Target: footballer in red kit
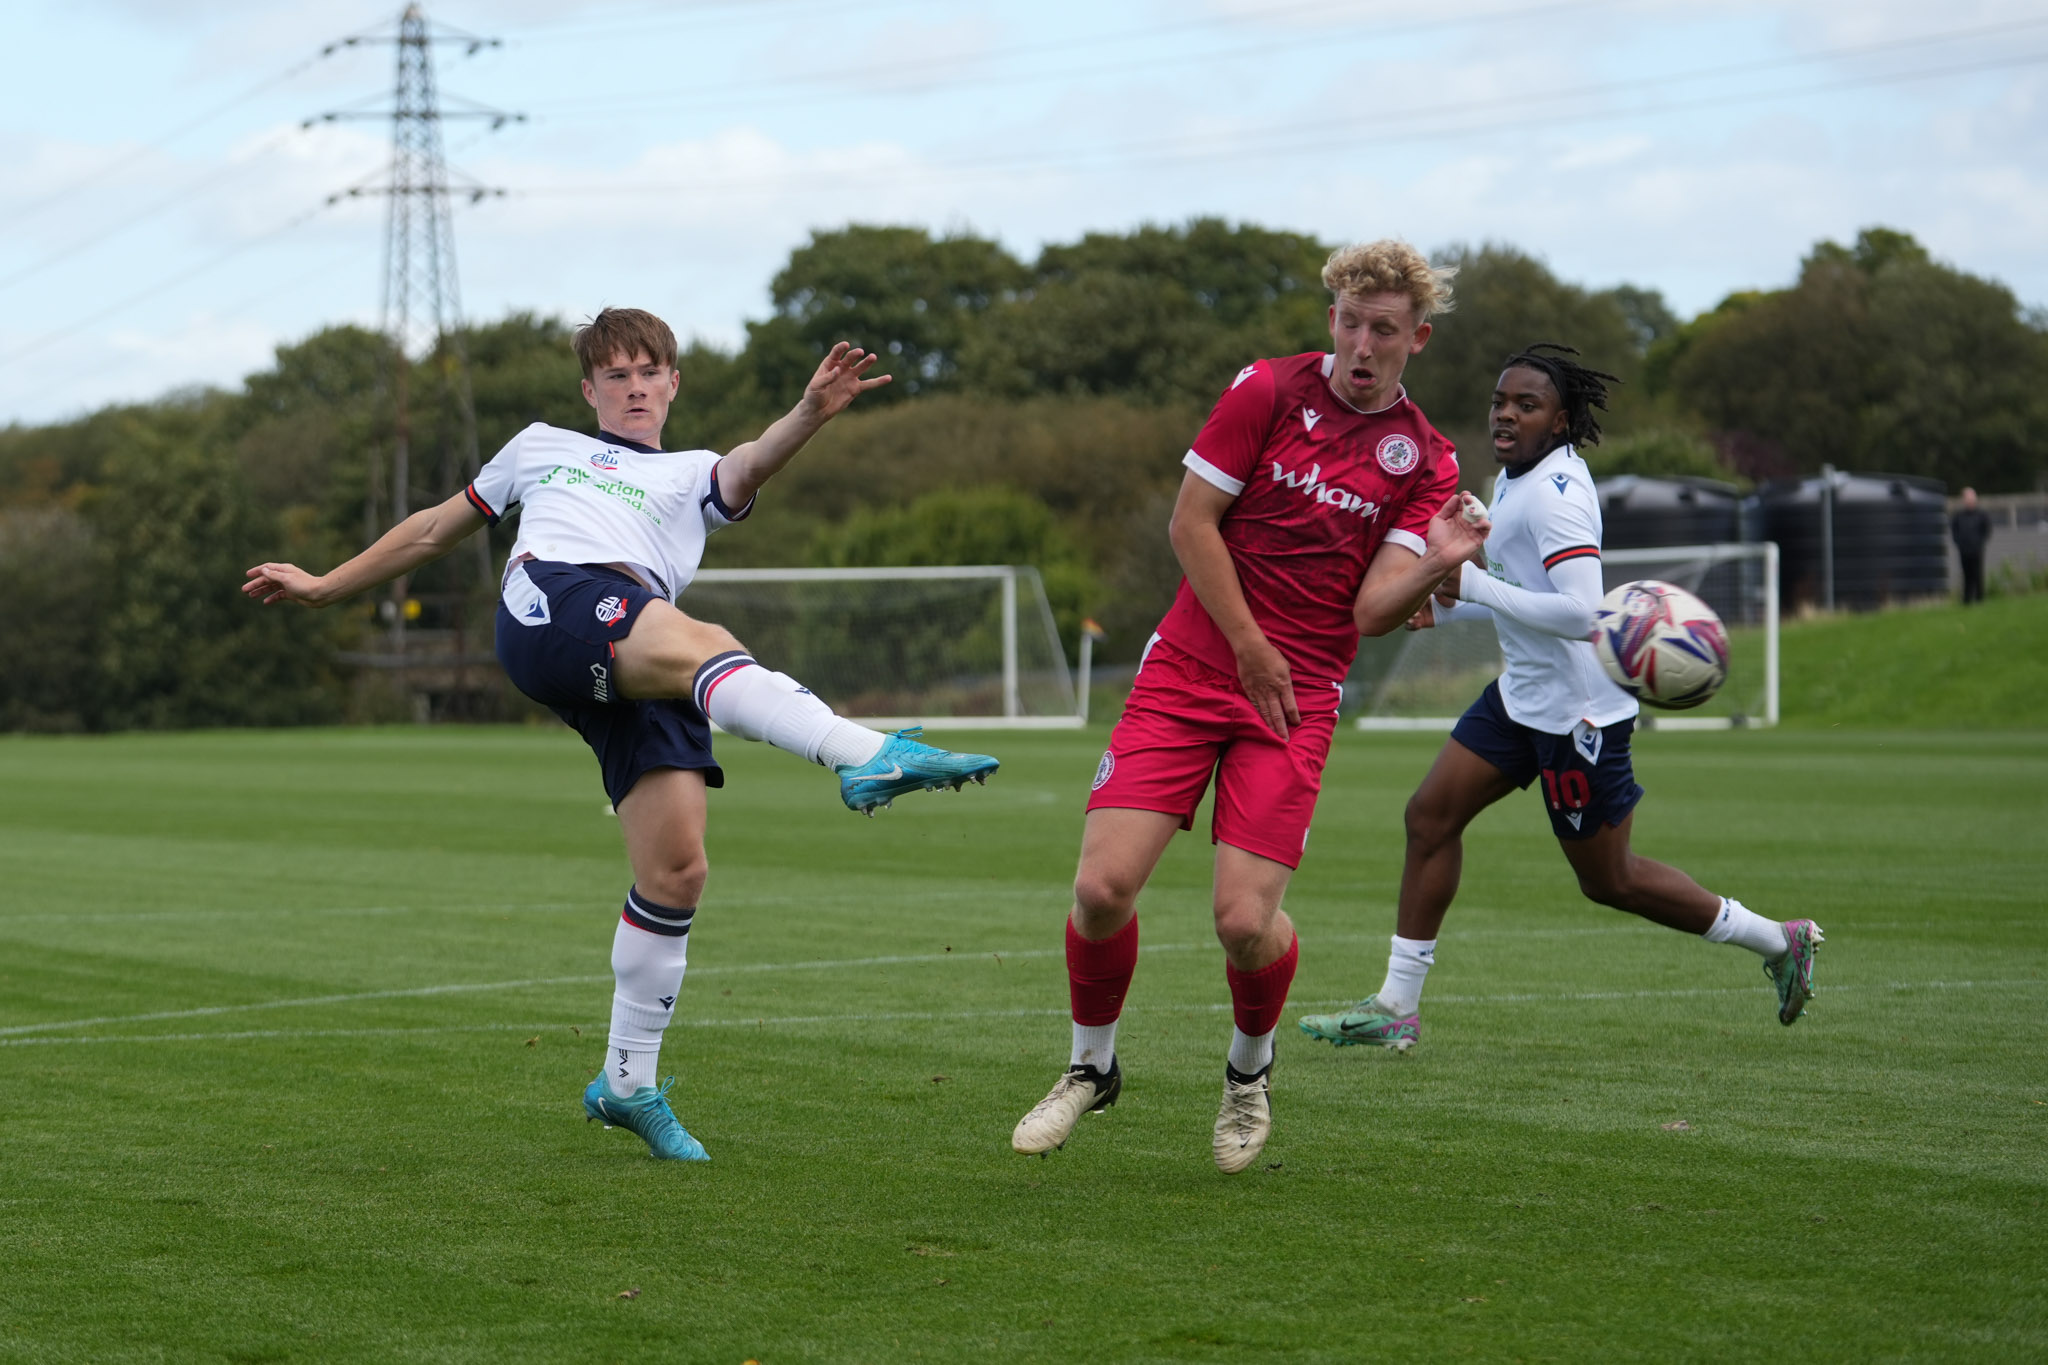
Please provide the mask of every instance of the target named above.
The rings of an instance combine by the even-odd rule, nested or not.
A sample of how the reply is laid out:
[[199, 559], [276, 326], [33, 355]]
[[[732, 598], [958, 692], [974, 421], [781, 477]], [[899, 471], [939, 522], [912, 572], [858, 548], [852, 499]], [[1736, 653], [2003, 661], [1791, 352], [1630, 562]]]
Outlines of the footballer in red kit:
[[1092, 788], [1066, 938], [1073, 1025], [1071, 1064], [1050, 1093], [1017, 1124], [1012, 1147], [1029, 1155], [1063, 1146], [1082, 1113], [1107, 1110], [1122, 1091], [1114, 1036], [1137, 956], [1136, 898], [1174, 833], [1188, 828], [1211, 779], [1216, 782], [1214, 924], [1224, 951], [1235, 1024], [1211, 1151], [1219, 1168], [1232, 1174], [1253, 1164], [1269, 1136], [1273, 1037], [1299, 955], [1292, 925], [1279, 902], [1304, 849], [1347, 673], [1362, 634], [1381, 634], [1404, 623], [1438, 583], [1484, 543], [1486, 523], [1465, 517], [1454, 450], [1407, 397], [1400, 381], [1406, 362], [1428, 342], [1431, 314], [1449, 308], [1449, 276], [1404, 243], [1384, 241], [1338, 249], [1324, 268], [1333, 351], [1254, 361], [1234, 376], [1189, 451], [1169, 533], [1185, 577], [1145, 656]]

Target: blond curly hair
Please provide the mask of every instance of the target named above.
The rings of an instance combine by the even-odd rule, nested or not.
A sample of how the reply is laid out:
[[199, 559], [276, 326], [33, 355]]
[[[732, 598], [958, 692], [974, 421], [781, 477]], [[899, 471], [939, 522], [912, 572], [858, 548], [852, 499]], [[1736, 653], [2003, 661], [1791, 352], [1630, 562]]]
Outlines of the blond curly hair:
[[1407, 243], [1390, 238], [1377, 241], [1341, 247], [1331, 253], [1322, 272], [1323, 283], [1337, 296], [1396, 292], [1406, 294], [1413, 304], [1420, 324], [1434, 313], [1450, 312], [1454, 306], [1451, 284], [1458, 267], [1433, 267], [1421, 253]]

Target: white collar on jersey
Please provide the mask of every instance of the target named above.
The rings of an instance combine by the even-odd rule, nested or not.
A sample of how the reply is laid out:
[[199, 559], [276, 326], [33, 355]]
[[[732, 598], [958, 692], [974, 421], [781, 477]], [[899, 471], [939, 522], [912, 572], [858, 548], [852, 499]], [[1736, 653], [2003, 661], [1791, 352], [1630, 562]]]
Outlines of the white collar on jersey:
[[1326, 387], [1338, 401], [1355, 413], [1362, 415], [1374, 415], [1388, 411], [1406, 399], [1405, 386], [1397, 386], [1397, 395], [1380, 409], [1368, 410], [1359, 408], [1344, 398], [1329, 381], [1333, 378], [1335, 353], [1325, 353], [1322, 358], [1321, 372], [1326, 381]]

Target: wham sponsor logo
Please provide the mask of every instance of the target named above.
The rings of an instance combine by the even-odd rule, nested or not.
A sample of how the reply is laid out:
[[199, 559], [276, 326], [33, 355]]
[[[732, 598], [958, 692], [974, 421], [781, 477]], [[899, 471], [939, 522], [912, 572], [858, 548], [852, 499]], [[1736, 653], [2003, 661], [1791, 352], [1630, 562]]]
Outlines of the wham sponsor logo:
[[615, 472], [620, 468], [621, 462], [619, 451], [607, 449], [589, 455], [589, 462], [593, 467], [606, 472]]
[[1414, 440], [1405, 435], [1396, 433], [1385, 436], [1378, 444], [1376, 454], [1379, 463], [1386, 472], [1393, 475], [1404, 475], [1416, 468], [1420, 459], [1419, 448]]
[[1272, 480], [1304, 493], [1314, 501], [1331, 506], [1344, 513], [1354, 513], [1367, 520], [1375, 518], [1380, 508], [1378, 504], [1322, 479], [1319, 464], [1313, 464], [1306, 474], [1288, 472], [1277, 460], [1272, 465]]
[[624, 617], [628, 611], [628, 605], [625, 599], [618, 596], [608, 596], [596, 604], [595, 613], [597, 620], [602, 624], [609, 626]]

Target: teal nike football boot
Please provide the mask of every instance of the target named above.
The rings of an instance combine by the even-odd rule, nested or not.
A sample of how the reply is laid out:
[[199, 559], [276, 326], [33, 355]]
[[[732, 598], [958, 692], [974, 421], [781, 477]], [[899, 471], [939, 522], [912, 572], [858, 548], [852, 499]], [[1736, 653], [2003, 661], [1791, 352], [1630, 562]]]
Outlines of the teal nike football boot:
[[1304, 1034], [1341, 1046], [1376, 1045], [1404, 1053], [1419, 1041], [1419, 1015], [1412, 1012], [1404, 1016], [1396, 1015], [1380, 1003], [1376, 994], [1337, 1014], [1302, 1016], [1297, 1025]]
[[1806, 1004], [1814, 993], [1813, 976], [1817, 952], [1824, 939], [1820, 928], [1811, 919], [1788, 921], [1783, 925], [1789, 945], [1789, 952], [1778, 958], [1765, 961], [1762, 968], [1777, 988], [1780, 1023], [1789, 1027], [1800, 1017]]
[[643, 1139], [656, 1159], [703, 1162], [710, 1159], [704, 1147], [679, 1123], [666, 1098], [675, 1081], [673, 1076], [664, 1080], [658, 1088], [642, 1086], [628, 1099], [619, 1099], [610, 1093], [602, 1072], [586, 1088], [583, 1098], [587, 1121], [600, 1121], [607, 1127], [625, 1128]]
[[958, 790], [969, 780], [981, 785], [1000, 765], [997, 759], [986, 755], [953, 753], [918, 742], [922, 726], [892, 732], [875, 758], [862, 765], [839, 765], [834, 771], [839, 776], [843, 803], [851, 810], [872, 816], [877, 808], [887, 808], [897, 796], [911, 792], [949, 787]]

